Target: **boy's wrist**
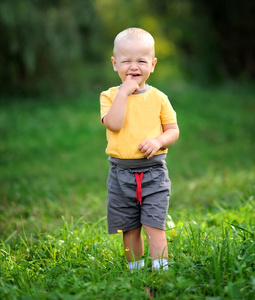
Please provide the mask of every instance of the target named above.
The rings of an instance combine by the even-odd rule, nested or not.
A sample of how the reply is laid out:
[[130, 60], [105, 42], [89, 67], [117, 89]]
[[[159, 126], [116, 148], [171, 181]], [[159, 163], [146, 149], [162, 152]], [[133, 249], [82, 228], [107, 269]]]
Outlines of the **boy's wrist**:
[[163, 148], [163, 146], [160, 136], [159, 136], [155, 138], [156, 142], [158, 143], [159, 149]]
[[128, 92], [121, 88], [120, 88], [117, 94], [119, 96], [122, 98], [127, 98], [129, 96]]

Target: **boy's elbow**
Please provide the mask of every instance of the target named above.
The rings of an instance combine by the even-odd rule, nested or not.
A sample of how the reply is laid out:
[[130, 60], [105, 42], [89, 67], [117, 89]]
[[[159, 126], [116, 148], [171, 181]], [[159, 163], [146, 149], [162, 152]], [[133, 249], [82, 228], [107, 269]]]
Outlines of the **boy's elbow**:
[[121, 130], [122, 126], [118, 126], [116, 123], [108, 122], [106, 117], [104, 117], [102, 121], [106, 128], [111, 131], [117, 133]]
[[114, 126], [106, 126], [107, 129], [115, 133], [116, 133], [120, 132], [121, 128]]
[[177, 140], [178, 140], [180, 135], [180, 131], [178, 127], [176, 134]]
[[176, 129], [175, 137], [175, 141], [177, 141], [179, 139], [180, 133], [179, 128]]

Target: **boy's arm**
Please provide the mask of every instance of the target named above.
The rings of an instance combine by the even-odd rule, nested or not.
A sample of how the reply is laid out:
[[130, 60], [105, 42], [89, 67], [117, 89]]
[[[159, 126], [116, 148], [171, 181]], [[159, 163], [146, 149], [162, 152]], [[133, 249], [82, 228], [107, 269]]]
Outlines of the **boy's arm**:
[[118, 92], [112, 104], [112, 105], [107, 114], [103, 119], [102, 121], [108, 130], [115, 132], [119, 132], [121, 129], [124, 123], [126, 114], [126, 105], [128, 96], [133, 93], [139, 91], [139, 87], [138, 83], [134, 80], [132, 79], [132, 75], [127, 75], [126, 79], [123, 83]]
[[149, 159], [154, 156], [157, 151], [162, 148], [167, 148], [169, 147], [177, 141], [179, 137], [179, 129], [177, 123], [173, 123], [175, 124], [169, 124], [163, 125], [163, 133], [159, 136], [155, 138], [151, 139], [147, 139], [141, 143], [139, 145], [139, 149], [143, 154], [144, 152], [144, 157], [148, 157], [146, 158]]

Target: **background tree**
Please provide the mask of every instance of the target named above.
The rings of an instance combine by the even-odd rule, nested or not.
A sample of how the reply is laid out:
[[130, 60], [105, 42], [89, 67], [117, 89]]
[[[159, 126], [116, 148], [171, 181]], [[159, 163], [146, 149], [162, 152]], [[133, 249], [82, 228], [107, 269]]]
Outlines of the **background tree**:
[[0, 59], [1, 69], [0, 73], [1, 85], [1, 92], [38, 94], [44, 91], [58, 92], [62, 91], [69, 92], [81, 81], [80, 75], [80, 71], [84, 57], [94, 59], [98, 50], [96, 46], [95, 40], [100, 32], [97, 28], [97, 20], [94, 8], [93, 1], [70, 1], [66, 0], [50, 1], [25, 0], [21, 1], [17, 0], [5, 0], [0, 3], [0, 26], [1, 30], [0, 39]]
[[108, 72], [111, 67], [109, 58], [112, 53], [112, 42], [117, 33], [125, 28], [136, 26], [144, 28], [152, 33], [156, 41], [156, 50], [159, 61], [164, 63], [158, 65], [157, 77], [161, 75], [169, 78], [169, 73], [174, 79], [180, 76], [190, 78], [206, 83], [218, 82], [225, 79], [255, 79], [255, 57], [254, 24], [255, 2], [247, 0], [240, 1], [234, 0], [216, 1], [202, 0], [160, 0], [114, 0], [110, 1], [102, 0], [53, 0], [1, 0], [0, 5], [0, 94], [19, 94], [39, 95], [43, 93], [73, 93], [82, 92], [92, 88], [100, 89], [111, 84], [115, 72]]
[[150, 6], [154, 8], [150, 11], [159, 16], [166, 35], [170, 39], [174, 41], [179, 52], [178, 57], [186, 74], [190, 77], [209, 82], [216, 82], [225, 78], [237, 79], [241, 77], [248, 79], [254, 79], [255, 75], [255, 39], [254, 41], [255, 27], [254, 19], [255, 11], [255, 3], [248, 0], [240, 1], [236, 0], [232, 1], [228, 0], [222, 1], [218, 0], [214, 1], [204, 0], [184, 0], [180, 1], [176, 0], [169, 1], [165, 0], [161, 1], [149, 0]]
[[255, 25], [254, 21], [255, 9], [255, 2], [248, 0], [241, 1], [235, 0], [228, 0], [222, 1], [218, 0], [214, 1], [202, 0], [197, 1], [193, 1], [194, 11], [207, 16], [209, 20], [208, 24], [214, 33], [215, 42], [215, 46], [217, 50], [217, 58], [215, 55], [215, 63], [220, 73], [233, 78], [237, 78], [241, 75], [244, 75], [250, 78], [255, 78]]

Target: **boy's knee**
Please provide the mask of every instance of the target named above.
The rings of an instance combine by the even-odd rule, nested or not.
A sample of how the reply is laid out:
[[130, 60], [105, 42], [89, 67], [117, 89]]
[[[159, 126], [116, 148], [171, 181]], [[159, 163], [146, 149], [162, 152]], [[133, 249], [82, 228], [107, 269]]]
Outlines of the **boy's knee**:
[[149, 226], [150, 225], [143, 225], [143, 227], [147, 235], [155, 235], [153, 234], [161, 235], [165, 236], [165, 232], [164, 230]]

